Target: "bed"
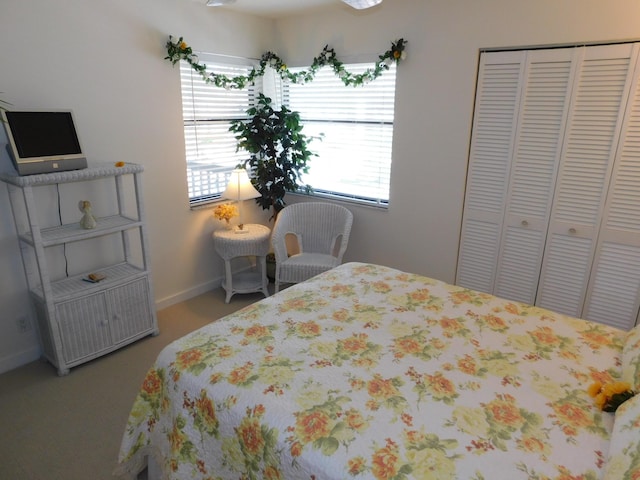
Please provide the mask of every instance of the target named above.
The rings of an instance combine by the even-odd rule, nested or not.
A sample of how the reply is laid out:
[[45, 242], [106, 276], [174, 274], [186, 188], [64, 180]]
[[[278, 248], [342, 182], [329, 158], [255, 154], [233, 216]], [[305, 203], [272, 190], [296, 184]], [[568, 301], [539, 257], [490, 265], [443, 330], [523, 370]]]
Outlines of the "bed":
[[117, 476], [134, 479], [151, 458], [159, 471], [150, 475], [165, 479], [369, 479], [578, 480], [640, 478], [640, 395], [626, 402], [615, 414], [599, 411], [587, 391], [592, 382], [608, 383], [625, 378], [636, 383], [640, 334], [637, 329], [627, 332], [454, 286], [440, 281], [378, 265], [348, 263], [212, 323], [166, 346], [149, 370], [133, 406], [122, 441]]

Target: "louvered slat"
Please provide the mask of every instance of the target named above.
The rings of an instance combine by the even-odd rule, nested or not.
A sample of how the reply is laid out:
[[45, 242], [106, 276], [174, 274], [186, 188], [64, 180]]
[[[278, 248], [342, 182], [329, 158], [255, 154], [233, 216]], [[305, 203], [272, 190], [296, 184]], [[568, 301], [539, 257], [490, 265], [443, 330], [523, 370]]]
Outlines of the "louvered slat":
[[[321, 68], [312, 82], [304, 84], [286, 83], [284, 98], [289, 108], [300, 113], [304, 126], [304, 134], [312, 137], [323, 137], [321, 141], [313, 141], [309, 148], [318, 155], [310, 160], [310, 172], [303, 176], [303, 181], [311, 186], [317, 192], [385, 204], [389, 201], [395, 97], [396, 66], [392, 66], [374, 81], [358, 87], [346, 86], [330, 67]], [[358, 74], [372, 68], [374, 64], [345, 64], [346, 71]], [[294, 72], [302, 69], [294, 68]]]
[[545, 252], [545, 257], [543, 271], [543, 278], [540, 283], [535, 304], [539, 306], [569, 315], [578, 317], [581, 315], [583, 303], [584, 281], [588, 273], [589, 261], [592, 254], [592, 240], [588, 238], [579, 238], [556, 234], [551, 236], [548, 241], [549, 245]]
[[582, 316], [596, 245], [598, 228], [600, 224], [623, 117], [624, 107], [631, 83], [631, 56], [634, 50], [631, 45], [597, 46], [586, 48], [576, 77], [558, 177], [549, 230], [542, 268], [536, 304], [575, 316]]
[[457, 284], [475, 290], [491, 293], [493, 289], [494, 272], [496, 266], [497, 248], [500, 235], [499, 225], [495, 224], [468, 219], [465, 223], [462, 236], [458, 263]]
[[608, 172], [612, 163], [620, 109], [628, 74], [630, 48], [621, 48], [626, 55], [622, 57], [585, 59], [582, 65], [573, 104], [554, 205], [554, 220], [587, 225], [596, 225], [601, 212], [608, 179]]
[[491, 54], [483, 52], [479, 71], [467, 181], [467, 186], [463, 217], [462, 237], [460, 244], [456, 281], [458, 285], [487, 292], [493, 292], [503, 220], [513, 143], [515, 132], [520, 90], [519, 86], [524, 67], [525, 55], [521, 52], [495, 52]]
[[[186, 63], [180, 61], [185, 146], [189, 195], [190, 201], [195, 202], [220, 194], [226, 186], [228, 175], [234, 167], [249, 156], [245, 151], [236, 152], [237, 142], [229, 129], [231, 120], [247, 118], [246, 111], [254, 103], [261, 80], [257, 81], [256, 86], [251, 86], [244, 89], [224, 89], [207, 82]], [[248, 59], [244, 65], [227, 64], [216, 61], [209, 62], [205, 54], [201, 58], [207, 65], [207, 71], [229, 76], [246, 75], [252, 67]]]
[[627, 105], [617, 156], [615, 161], [594, 262], [592, 278], [589, 284], [584, 314], [586, 318], [598, 321], [629, 330], [636, 322], [640, 301], [640, 113], [640, 82], [636, 73]]
[[585, 318], [628, 330], [635, 324], [638, 309], [640, 286], [640, 245], [623, 245], [611, 242], [605, 242], [601, 245], [595, 268], [590, 295], [585, 308]]
[[502, 239], [494, 294], [509, 299], [530, 303], [534, 303], [540, 271], [540, 266], [549, 217], [568, 106], [567, 92], [571, 81], [573, 49], [558, 49], [558, 50], [528, 52], [523, 97], [512, 166], [504, 232]]
[[540, 271], [540, 250], [544, 240], [544, 232], [512, 227], [507, 227], [503, 242], [504, 247], [501, 252], [500, 267], [495, 287], [494, 294], [503, 298], [533, 304]]

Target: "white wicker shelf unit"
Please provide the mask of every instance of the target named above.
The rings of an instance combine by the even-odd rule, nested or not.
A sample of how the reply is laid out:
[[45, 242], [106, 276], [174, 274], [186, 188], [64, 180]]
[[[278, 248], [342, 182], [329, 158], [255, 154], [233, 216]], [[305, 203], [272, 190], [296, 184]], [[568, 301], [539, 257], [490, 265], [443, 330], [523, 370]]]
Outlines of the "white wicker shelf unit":
[[[29, 290], [35, 307], [43, 356], [56, 367], [59, 375], [67, 375], [70, 368], [111, 352], [148, 335], [159, 334], [149, 268], [148, 244], [143, 205], [141, 175], [144, 169], [138, 164], [126, 164], [122, 168], [111, 165], [92, 167], [80, 170], [26, 176], [0, 175], [0, 179], [7, 184]], [[60, 216], [59, 225], [43, 228], [39, 226], [37, 206], [33, 188], [76, 182], [95, 181], [114, 182], [117, 214], [97, 218], [96, 229], [83, 229], [78, 222], [63, 224]], [[102, 266], [98, 271], [107, 278], [97, 283], [85, 282], [89, 271], [53, 278], [48, 264], [52, 256], [46, 252], [51, 247], [61, 247], [74, 242], [95, 240], [106, 236], [115, 236], [121, 247], [122, 257], [119, 261]], [[125, 215], [126, 188], [133, 188], [136, 215]], [[131, 233], [137, 234], [139, 249], [135, 249], [131, 242]], [[126, 176], [132, 176], [132, 182], [126, 183], [122, 180]]]

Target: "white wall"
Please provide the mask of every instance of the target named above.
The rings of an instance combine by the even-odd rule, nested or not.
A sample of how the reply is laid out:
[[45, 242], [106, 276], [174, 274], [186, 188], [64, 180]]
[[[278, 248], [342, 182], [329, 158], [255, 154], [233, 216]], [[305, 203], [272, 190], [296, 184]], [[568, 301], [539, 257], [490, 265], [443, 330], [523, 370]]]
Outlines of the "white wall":
[[[640, 3], [634, 0], [385, 0], [381, 7], [358, 13], [338, 3], [327, 11], [272, 21], [204, 7], [203, 3], [187, 0], [1, 0], [0, 11], [0, 92], [16, 109], [73, 108], [83, 145], [91, 163], [124, 160], [145, 165], [145, 199], [150, 231], [153, 280], [157, 302], [161, 307], [219, 284], [223, 265], [214, 253], [210, 235], [215, 226], [209, 211], [190, 211], [187, 205], [178, 72], [163, 59], [167, 35], [183, 36], [197, 49], [225, 54], [257, 57], [267, 49], [275, 50], [292, 65], [309, 63], [327, 42], [345, 59], [368, 54], [374, 58], [400, 36], [408, 40], [408, 58], [398, 69], [391, 203], [388, 211], [351, 206], [356, 218], [346, 260], [374, 261], [453, 282], [461, 216], [478, 55], [479, 48], [610, 41], [640, 38]], [[34, 334], [18, 334], [14, 318], [31, 313], [5, 186], [0, 184], [0, 372], [37, 357], [37, 343]], [[253, 221], [267, 221], [261, 211], [252, 211]], [[295, 195], [290, 202], [307, 200]], [[0, 152], [0, 164], [9, 160]]]
[[398, 67], [390, 206], [388, 212], [351, 206], [355, 217], [350, 244], [344, 260], [363, 260], [381, 263], [448, 281], [454, 282], [461, 219], [479, 50], [485, 48], [616, 41], [640, 38], [640, 3], [633, 0], [416, 0], [384, 0], [380, 7], [360, 12], [343, 10], [314, 16], [281, 19], [277, 23], [277, 49], [290, 64], [307, 63], [327, 43], [335, 48], [339, 55], [372, 54], [374, 59], [389, 47], [391, 41], [401, 37], [408, 40], [407, 59]]
[[[272, 21], [205, 7], [203, 2], [184, 0], [29, 0], [1, 0], [0, 12], [0, 98], [12, 103], [14, 109], [73, 109], [81, 141], [90, 163], [123, 161], [144, 164], [144, 194], [149, 226], [153, 278], [156, 300], [161, 306], [219, 285], [223, 265], [214, 252], [210, 235], [216, 225], [209, 211], [189, 211], [183, 146], [179, 71], [164, 59], [167, 35], [184, 36], [199, 49], [223, 54], [256, 57], [269, 48], [273, 32]], [[39, 357], [35, 333], [19, 334], [15, 318], [27, 315], [33, 320], [5, 184], [0, 184], [0, 372]], [[10, 160], [1, 144], [0, 165], [5, 171]], [[0, 143], [5, 141], [2, 131]]]

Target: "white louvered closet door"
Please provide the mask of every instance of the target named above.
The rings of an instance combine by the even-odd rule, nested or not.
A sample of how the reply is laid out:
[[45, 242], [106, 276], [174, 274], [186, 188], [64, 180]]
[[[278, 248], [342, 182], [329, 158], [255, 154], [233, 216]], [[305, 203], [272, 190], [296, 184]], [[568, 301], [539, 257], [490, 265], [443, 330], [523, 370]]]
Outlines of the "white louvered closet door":
[[554, 188], [569, 104], [568, 95], [575, 69], [577, 48], [541, 50], [527, 52], [521, 104], [507, 198], [506, 212], [500, 245], [495, 285], [493, 293], [501, 297], [532, 304], [535, 300], [553, 196]]
[[595, 46], [582, 49], [584, 56], [579, 65], [574, 86], [550, 221], [536, 301], [536, 305], [577, 317], [581, 317], [606, 195], [624, 113], [624, 108], [632, 80], [635, 61], [631, 60], [637, 49], [633, 44]]
[[469, 288], [486, 292], [493, 292], [499, 244], [502, 230], [511, 161], [513, 153], [517, 114], [519, 107], [525, 52], [496, 52], [490, 55], [481, 55], [473, 127], [462, 230], [456, 279], [456, 284]]
[[615, 326], [624, 329], [629, 329], [635, 325], [640, 307], [640, 81], [640, 59], [635, 64], [635, 71], [631, 91], [625, 112], [625, 117], [609, 189], [593, 267], [583, 314], [586, 318]]

